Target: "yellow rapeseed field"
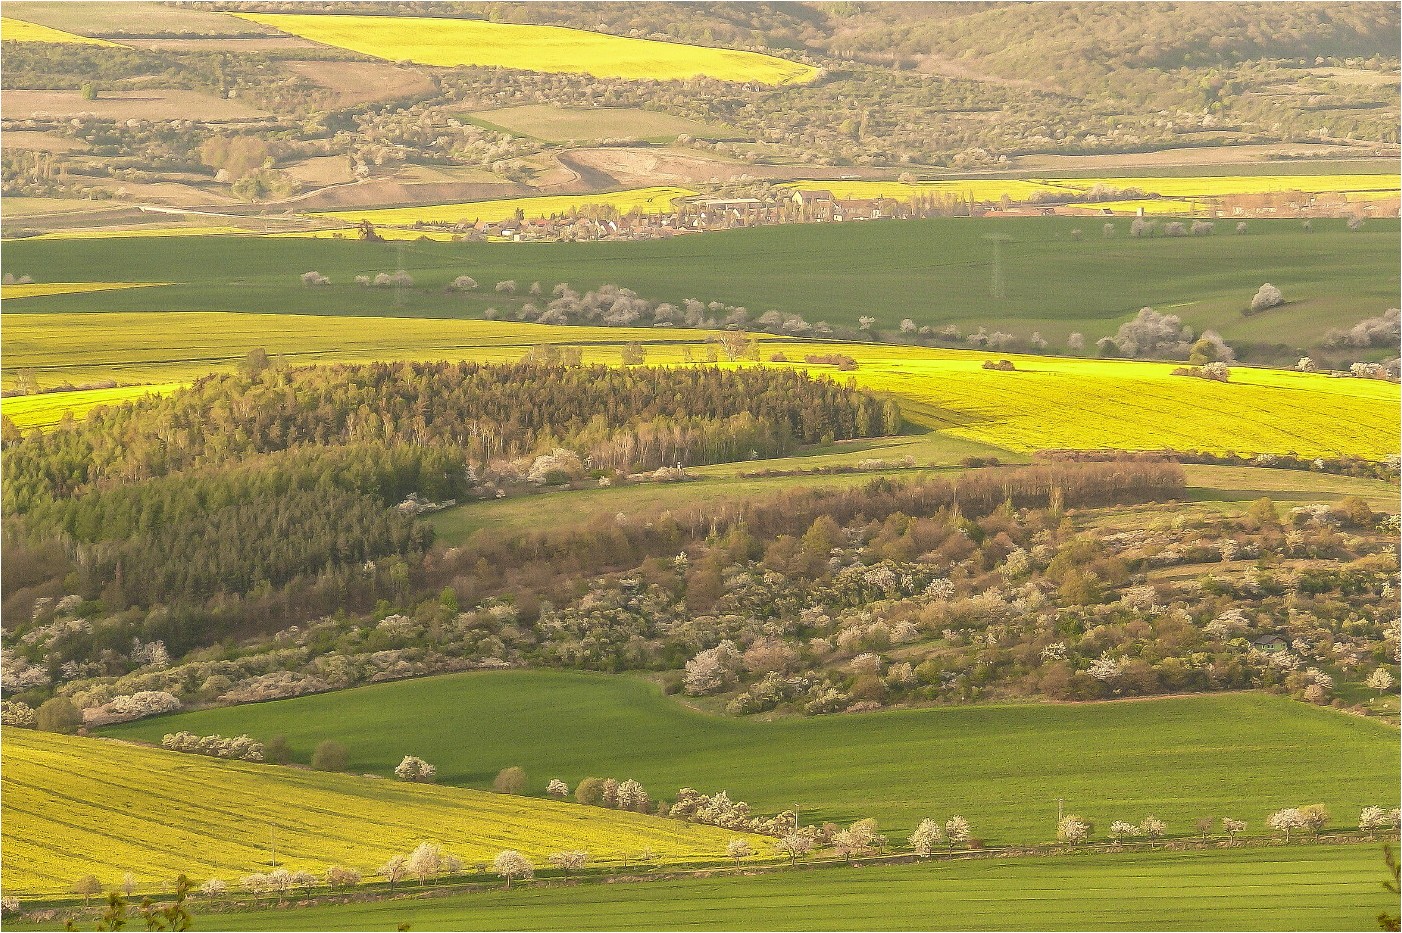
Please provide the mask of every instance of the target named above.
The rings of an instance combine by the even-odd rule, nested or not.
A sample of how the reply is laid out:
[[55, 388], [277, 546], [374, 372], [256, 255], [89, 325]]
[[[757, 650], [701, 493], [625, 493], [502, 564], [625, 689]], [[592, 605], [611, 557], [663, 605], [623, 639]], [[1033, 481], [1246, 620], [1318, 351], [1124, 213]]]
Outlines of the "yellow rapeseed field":
[[[1177, 364], [1010, 355], [991, 352], [866, 344], [820, 344], [763, 338], [762, 359], [781, 349], [794, 362], [765, 365], [799, 366], [896, 396], [912, 421], [960, 437], [1019, 452], [1048, 448], [1185, 449], [1322, 456], [1349, 455], [1381, 460], [1399, 447], [1399, 387], [1389, 382], [1237, 367], [1226, 384], [1170, 374]], [[43, 386], [61, 378], [77, 383], [111, 378], [126, 383], [189, 381], [211, 371], [231, 371], [250, 347], [263, 346], [292, 363], [462, 359], [498, 362], [519, 360], [532, 346], [546, 343], [583, 346], [585, 361], [618, 365], [622, 343], [644, 343], [649, 364], [681, 365], [706, 359], [705, 333], [671, 330], [555, 326], [467, 320], [166, 312], [101, 314], [76, 330], [68, 316], [34, 313], [12, 316], [2, 334], [7, 373], [33, 368]], [[853, 373], [802, 362], [805, 354], [846, 353], [860, 363]], [[1011, 358], [1016, 372], [984, 371], [983, 361]], [[28, 404], [29, 399], [10, 399], [4, 408]]]
[[39, 394], [6, 398], [0, 401], [0, 412], [24, 432], [34, 428], [45, 429], [58, 425], [68, 413], [75, 419], [82, 420], [92, 409], [106, 405], [117, 405], [149, 395], [163, 395], [171, 393], [186, 383], [180, 382], [165, 383]]
[[0, 41], [8, 41], [57, 44], [61, 43], [119, 47], [118, 44], [105, 40], [86, 37], [45, 26], [7, 17], [0, 17]]
[[1086, 206], [1109, 207], [1117, 212], [1133, 212], [1141, 206], [1148, 213], [1188, 213], [1195, 199], [1215, 200], [1226, 196], [1297, 191], [1316, 194], [1343, 193], [1351, 200], [1370, 200], [1397, 197], [1402, 178], [1397, 174], [1353, 174], [1307, 175], [1285, 174], [1277, 175], [1193, 176], [1177, 177], [1135, 176], [1080, 178], [983, 179], [945, 180], [929, 182], [801, 180], [787, 186], [797, 190], [828, 190], [841, 199], [887, 197], [906, 202], [919, 195], [971, 197], [978, 201], [997, 202], [1005, 193], [1012, 201], [1021, 201], [1038, 192], [1079, 193], [1099, 184], [1121, 189], [1136, 188], [1167, 200], [1097, 202]]
[[119, 283], [97, 282], [80, 282], [76, 283], [35, 283], [0, 286], [0, 299], [17, 299], [76, 293], [159, 286], [171, 283]]
[[446, 67], [470, 65], [631, 79], [682, 80], [700, 75], [721, 80], [776, 85], [805, 82], [817, 76], [818, 70], [808, 65], [758, 53], [631, 38], [562, 27], [500, 23], [464, 19], [342, 15], [265, 14], [247, 13], [236, 16], [311, 40], [391, 60]]
[[529, 197], [413, 207], [325, 212], [315, 215], [353, 222], [368, 220], [377, 225], [408, 225], [421, 221], [427, 223], [456, 223], [462, 221], [498, 222], [511, 219], [519, 208], [527, 220], [568, 214], [573, 211], [587, 211], [590, 207], [609, 206], [624, 215], [636, 209], [646, 214], [670, 211], [674, 199], [695, 195], [694, 191], [679, 187], [659, 186], [596, 194]]
[[26, 238], [48, 240], [125, 238], [140, 237], [209, 236], [222, 235], [257, 235], [257, 231], [230, 226], [153, 227], [135, 227], [120, 229], [85, 229], [79, 228], [55, 231]]
[[[267, 765], [217, 760], [99, 739], [68, 737], [8, 727], [3, 734], [5, 817], [1, 873], [7, 895], [63, 894], [81, 876], [93, 874], [108, 887], [116, 887], [129, 870], [140, 883], [169, 883], [181, 871], [196, 880], [219, 876], [235, 886], [242, 875], [270, 869], [270, 843], [275, 832], [278, 866], [321, 873], [338, 864], [372, 875], [391, 855], [408, 852], [421, 841], [434, 841], [469, 865], [489, 863], [500, 850], [515, 849], [543, 868], [547, 854], [566, 849], [587, 849], [594, 863], [617, 864], [650, 848], [659, 863], [724, 861], [727, 841], [744, 833], [564, 802]], [[771, 851], [761, 837], [747, 836], [757, 851]]]

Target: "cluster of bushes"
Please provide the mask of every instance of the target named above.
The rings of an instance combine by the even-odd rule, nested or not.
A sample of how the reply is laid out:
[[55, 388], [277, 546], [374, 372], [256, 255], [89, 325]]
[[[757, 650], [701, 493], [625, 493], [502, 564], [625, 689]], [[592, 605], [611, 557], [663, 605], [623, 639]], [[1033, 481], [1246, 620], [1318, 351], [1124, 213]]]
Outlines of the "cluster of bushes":
[[227, 738], [217, 734], [200, 736], [184, 731], [171, 734], [166, 734], [162, 737], [161, 746], [166, 749], [183, 753], [204, 755], [219, 758], [258, 762], [265, 762], [265, 745], [254, 740], [246, 734]]

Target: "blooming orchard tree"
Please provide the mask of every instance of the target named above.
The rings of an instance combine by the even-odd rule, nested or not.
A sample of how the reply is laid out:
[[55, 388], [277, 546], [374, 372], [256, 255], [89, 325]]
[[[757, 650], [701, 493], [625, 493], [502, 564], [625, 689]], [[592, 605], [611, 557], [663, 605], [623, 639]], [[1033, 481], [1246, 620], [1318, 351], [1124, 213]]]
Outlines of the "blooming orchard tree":
[[1139, 827], [1125, 821], [1117, 820], [1112, 822], [1109, 828], [1109, 834], [1118, 846], [1124, 839], [1139, 835], [1141, 831]]
[[1222, 823], [1224, 832], [1228, 837], [1228, 844], [1234, 843], [1236, 836], [1245, 831], [1247, 827], [1247, 822], [1231, 818], [1223, 818]]
[[391, 891], [397, 882], [403, 879], [407, 871], [408, 860], [402, 855], [394, 855], [382, 866], [378, 870], [378, 874], [382, 875], [389, 883]]
[[783, 854], [789, 857], [792, 865], [800, 858], [810, 853], [815, 848], [815, 842], [811, 835], [800, 832], [794, 832], [781, 837], [775, 844], [775, 848]]
[[533, 877], [534, 871], [532, 863], [516, 850], [504, 850], [497, 855], [493, 862], [493, 871], [505, 880], [507, 889], [510, 888], [511, 881], [515, 878], [520, 878], [528, 880]]
[[1287, 844], [1289, 843], [1291, 831], [1305, 826], [1305, 821], [1300, 809], [1291, 807], [1279, 810], [1269, 815], [1267, 819], [1267, 825], [1274, 831], [1282, 833]]
[[753, 855], [753, 850], [748, 841], [744, 839], [734, 838], [727, 843], [727, 856], [738, 862]]
[[562, 871], [567, 880], [570, 872], [582, 869], [590, 858], [590, 852], [583, 850], [570, 850], [553, 853], [547, 856], [547, 862], [554, 867]]
[[1361, 812], [1359, 822], [1359, 829], [1368, 833], [1371, 839], [1378, 831], [1398, 830], [1399, 825], [1399, 808], [1388, 810], [1375, 806], [1364, 807]]
[[1300, 808], [1299, 812], [1303, 820], [1303, 825], [1311, 834], [1316, 835], [1327, 825], [1331, 817], [1330, 812], [1324, 804], [1314, 804]]
[[408, 872], [418, 878], [421, 885], [430, 877], [437, 874], [441, 870], [443, 855], [441, 848], [436, 844], [428, 842], [421, 842], [409, 855], [406, 866]]
[[1261, 311], [1284, 304], [1283, 295], [1279, 288], [1269, 283], [1265, 283], [1258, 290], [1251, 300], [1250, 307], [1252, 311]]
[[211, 878], [200, 884], [199, 893], [203, 896], [211, 898], [217, 898], [226, 894], [228, 890], [228, 886], [227, 882], [219, 878]]
[[560, 799], [564, 799], [568, 797], [570, 792], [568, 786], [564, 781], [557, 778], [552, 778], [547, 787], [547, 795]]
[[432, 782], [436, 774], [436, 767], [415, 756], [406, 755], [399, 765], [394, 770], [394, 774], [399, 780], [411, 782]]
[[1153, 815], [1144, 818], [1141, 822], [1139, 829], [1149, 841], [1151, 846], [1155, 840], [1162, 837], [1166, 831], [1166, 823]]
[[1394, 679], [1389, 671], [1384, 668], [1378, 668], [1370, 674], [1365, 681], [1365, 685], [1370, 689], [1376, 690], [1380, 696], [1391, 689], [1394, 684]]
[[929, 857], [933, 852], [935, 847], [943, 838], [943, 832], [939, 823], [931, 819], [923, 819], [918, 825], [915, 831], [908, 838], [908, 842], [917, 855], [923, 858]]
[[1076, 814], [1068, 814], [1058, 823], [1057, 834], [1058, 840], [1068, 845], [1078, 845], [1085, 841], [1091, 830], [1091, 825]]
[[970, 823], [962, 816], [954, 815], [945, 824], [945, 833], [948, 846], [952, 849], [957, 845], [965, 845], [972, 839]]
[[360, 872], [348, 867], [333, 866], [326, 871], [325, 880], [328, 887], [335, 888], [348, 888], [359, 884], [362, 879]]

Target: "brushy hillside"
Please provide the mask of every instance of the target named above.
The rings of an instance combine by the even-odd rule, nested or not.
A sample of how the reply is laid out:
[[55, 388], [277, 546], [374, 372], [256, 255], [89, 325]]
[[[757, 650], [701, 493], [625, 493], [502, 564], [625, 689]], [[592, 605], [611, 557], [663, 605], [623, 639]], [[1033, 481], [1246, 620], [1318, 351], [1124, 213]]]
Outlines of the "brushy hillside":
[[690, 711], [639, 680], [570, 673], [536, 671], [457, 675], [408, 681], [297, 699], [176, 715], [114, 728], [115, 735], [158, 740], [164, 732], [285, 734], [302, 760], [317, 742], [330, 736], [345, 741], [355, 770], [386, 770], [409, 748], [437, 764], [443, 782], [484, 787], [502, 766], [522, 765], [536, 794], [552, 776], [574, 782], [589, 775], [636, 778], [659, 796], [685, 785], [707, 792], [725, 789], [763, 813], [798, 805], [804, 822], [875, 817], [888, 829], [909, 831], [922, 817], [961, 814], [971, 821], [975, 835], [991, 843], [1047, 841], [1054, 837], [1057, 799], [1101, 825], [1154, 813], [1184, 834], [1198, 817], [1245, 819], [1259, 832], [1266, 814], [1281, 807], [1316, 802], [1328, 803], [1340, 825], [1353, 825], [1361, 806], [1397, 800], [1397, 732], [1386, 726], [1274, 697], [1250, 694], [1084, 705], [1030, 705], [885, 712], [766, 722], [715, 717]]
[[1120, 930], [1128, 928], [1168, 930], [1356, 930], [1370, 928], [1386, 897], [1376, 883], [1384, 877], [1381, 855], [1374, 845], [1095, 855], [1071, 859], [1015, 859], [775, 873], [751, 876], [492, 892], [426, 900], [400, 900], [219, 915], [220, 930], [387, 930], [406, 921], [416, 930], [650, 930], [661, 929], [868, 930], [951, 929]]
[[130, 870], [140, 882], [168, 884], [181, 871], [196, 879], [220, 876], [233, 885], [242, 874], [268, 870], [272, 834], [276, 833], [278, 866], [319, 872], [339, 864], [370, 875], [392, 855], [408, 852], [421, 841], [435, 841], [467, 863], [488, 862], [503, 849], [517, 849], [541, 867], [547, 854], [564, 849], [588, 849], [596, 862], [615, 862], [651, 847], [660, 862], [722, 861], [731, 831], [601, 808], [460, 789], [213, 759], [110, 742], [6, 728], [4, 736], [3, 874], [7, 895], [65, 894], [77, 878], [90, 873], [114, 888]]

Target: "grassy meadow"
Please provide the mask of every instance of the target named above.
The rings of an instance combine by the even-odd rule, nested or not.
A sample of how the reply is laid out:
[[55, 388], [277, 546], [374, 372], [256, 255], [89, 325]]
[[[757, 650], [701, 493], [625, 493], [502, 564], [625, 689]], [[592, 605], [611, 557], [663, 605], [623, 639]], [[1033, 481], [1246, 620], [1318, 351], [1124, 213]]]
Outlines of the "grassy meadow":
[[543, 868], [546, 854], [565, 848], [586, 848], [596, 863], [619, 863], [650, 847], [661, 864], [724, 860], [726, 842], [737, 834], [727, 830], [575, 804], [439, 786], [403, 783], [388, 777], [399, 758], [376, 778], [230, 761], [98, 740], [7, 728], [3, 740], [5, 817], [3, 869], [7, 895], [64, 894], [75, 879], [90, 872], [112, 887], [130, 870], [140, 883], [167, 883], [181, 871], [196, 879], [221, 876], [232, 884], [240, 875], [269, 868], [269, 844], [275, 831], [279, 865], [318, 872], [336, 864], [371, 874], [392, 855], [407, 852], [421, 841], [436, 841], [468, 863], [489, 862], [501, 849], [516, 848]]
[[103, 282], [79, 282], [71, 283], [47, 282], [39, 283], [19, 284], [0, 286], [0, 298], [13, 299], [40, 297], [55, 295], [96, 292], [121, 289], [159, 286], [168, 283], [125, 283]]
[[390, 60], [444, 67], [471, 66], [511, 68], [552, 73], [587, 74], [599, 77], [653, 80], [685, 80], [699, 75], [721, 80], [776, 85], [804, 82], [815, 78], [819, 71], [811, 66], [757, 53], [617, 36], [563, 27], [489, 22], [483, 20], [407, 17], [242, 13], [241, 18], [317, 42]]
[[[1090, 346], [1146, 305], [1177, 314], [1196, 330], [1215, 328], [1250, 362], [1250, 344], [1269, 344], [1289, 351], [1315, 343], [1331, 327], [1345, 327], [1397, 304], [1399, 231], [1397, 220], [1370, 220], [1359, 233], [1346, 233], [1343, 221], [1316, 220], [1310, 233], [1293, 220], [1250, 221], [1245, 237], [1221, 231], [1213, 237], [1130, 239], [1127, 221], [1119, 221], [1116, 239], [1104, 239], [1092, 218], [967, 218], [769, 227], [646, 242], [513, 244], [436, 242], [369, 244], [345, 240], [301, 239], [294, 248], [279, 238], [190, 236], [161, 241], [119, 237], [6, 241], [4, 271], [30, 275], [37, 281], [111, 281], [117, 269], [123, 281], [175, 282], [166, 288], [32, 298], [9, 304], [6, 311], [235, 311], [421, 317], [480, 317], [489, 306], [509, 311], [527, 300], [526, 284], [567, 282], [580, 291], [607, 283], [625, 286], [654, 301], [720, 301], [749, 308], [756, 316], [771, 308], [848, 328], [869, 314], [881, 329], [894, 330], [906, 316], [923, 325], [1007, 331], [1026, 338], [1037, 330], [1058, 350], [1071, 332], [1081, 332]], [[401, 263], [417, 284], [398, 296], [353, 285], [354, 275], [393, 271]], [[1288, 303], [1261, 315], [1244, 315], [1252, 295], [1266, 281], [1281, 287]], [[1005, 298], [991, 295], [993, 249], [986, 236], [1008, 235], [1002, 249]], [[483, 284], [478, 293], [448, 294], [442, 288], [463, 273]], [[332, 278], [332, 287], [303, 288], [298, 277], [312, 269]], [[511, 300], [491, 291], [496, 281], [521, 282], [523, 292]]]
[[1377, 912], [1388, 904], [1379, 884], [1384, 874], [1379, 846], [1354, 845], [1086, 855], [1056, 858], [979, 860], [767, 873], [749, 876], [671, 879], [629, 884], [530, 887], [430, 898], [408, 896], [390, 900], [198, 916], [202, 928], [236, 931], [392, 929], [405, 922], [415, 930], [909, 930], [1222, 930], [1226, 931], [1359, 930], [1372, 928]]
[[1265, 694], [1235, 694], [1106, 703], [959, 707], [761, 721], [707, 715], [665, 697], [647, 681], [629, 677], [546, 671], [513, 671], [431, 677], [275, 702], [178, 714], [103, 730], [114, 736], [157, 740], [169, 731], [250, 735], [264, 740], [283, 733], [301, 761], [321, 739], [334, 738], [347, 744], [353, 770], [385, 772], [407, 752], [437, 764], [441, 783], [483, 788], [503, 766], [520, 765], [528, 772], [530, 792], [539, 794], [552, 776], [574, 783], [586, 776], [635, 778], [662, 799], [684, 786], [746, 800], [760, 813], [798, 806], [806, 822], [876, 817], [887, 830], [909, 832], [922, 817], [966, 816], [975, 836], [989, 843], [1044, 842], [1053, 839], [1058, 800], [1104, 827], [1113, 819], [1138, 820], [1151, 812], [1168, 822], [1172, 833], [1188, 833], [1197, 817], [1245, 819], [1260, 833], [1267, 813], [1279, 807], [1325, 801], [1341, 825], [1354, 825], [1362, 805], [1396, 803], [1399, 775], [1394, 728]]

